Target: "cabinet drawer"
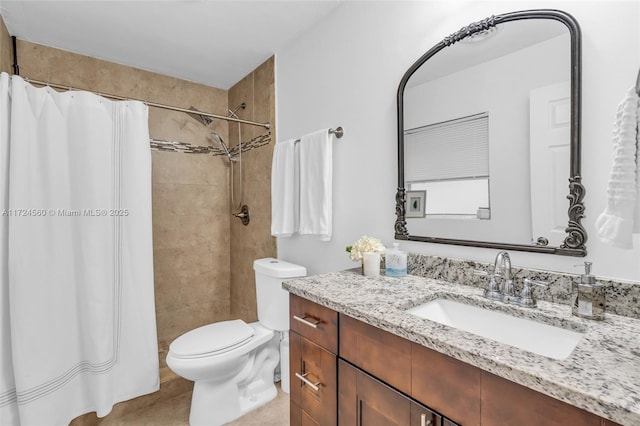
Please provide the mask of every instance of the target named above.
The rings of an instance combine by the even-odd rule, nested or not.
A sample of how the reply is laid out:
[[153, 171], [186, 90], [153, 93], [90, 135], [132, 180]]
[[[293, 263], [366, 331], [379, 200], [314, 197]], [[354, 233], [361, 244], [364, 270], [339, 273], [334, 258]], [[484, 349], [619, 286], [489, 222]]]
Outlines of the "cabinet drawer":
[[411, 343], [407, 340], [342, 314], [340, 314], [340, 357], [345, 359], [395, 388], [410, 395], [411, 387]]
[[412, 397], [455, 421], [467, 426], [480, 425], [480, 412], [481, 370], [472, 366], [414, 343], [412, 349], [412, 388], [410, 393]]
[[302, 412], [299, 418], [302, 425], [317, 423], [324, 426], [329, 425], [335, 425], [337, 421], [337, 356], [296, 333], [291, 331], [290, 336], [290, 392], [291, 410], [294, 411], [294, 405], [300, 408]]
[[333, 353], [337, 353], [338, 345], [337, 326], [338, 316], [337, 312], [292, 294], [290, 294], [290, 329], [328, 350]]

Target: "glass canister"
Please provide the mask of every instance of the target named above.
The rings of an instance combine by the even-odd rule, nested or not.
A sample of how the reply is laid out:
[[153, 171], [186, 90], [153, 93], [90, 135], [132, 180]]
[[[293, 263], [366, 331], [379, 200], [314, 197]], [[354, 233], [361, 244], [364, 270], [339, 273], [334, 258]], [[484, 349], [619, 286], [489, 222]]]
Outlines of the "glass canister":
[[393, 243], [393, 248], [385, 250], [385, 272], [387, 276], [400, 277], [407, 275], [407, 253], [399, 249], [399, 243]]

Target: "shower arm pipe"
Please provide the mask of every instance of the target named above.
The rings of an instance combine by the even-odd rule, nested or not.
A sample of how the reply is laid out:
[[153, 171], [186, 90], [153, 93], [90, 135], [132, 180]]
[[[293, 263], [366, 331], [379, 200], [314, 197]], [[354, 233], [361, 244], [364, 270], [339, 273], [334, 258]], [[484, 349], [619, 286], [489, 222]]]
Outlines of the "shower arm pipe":
[[[98, 92], [88, 91], [103, 97], [114, 100], [125, 100], [138, 101], [144, 103], [149, 106], [159, 108], [175, 111], [193, 114], [195, 112], [187, 108], [183, 108], [144, 100], [123, 97], [121, 96]], [[210, 113], [201, 111], [197, 111], [198, 116], [199, 115], [244, 124], [253, 125], [270, 129], [271, 125], [270, 123], [262, 123]], [[55, 89], [68, 90], [83, 90], [71, 86], [52, 83], [28, 78], [24, 78], [24, 80], [32, 84], [51, 87]]]

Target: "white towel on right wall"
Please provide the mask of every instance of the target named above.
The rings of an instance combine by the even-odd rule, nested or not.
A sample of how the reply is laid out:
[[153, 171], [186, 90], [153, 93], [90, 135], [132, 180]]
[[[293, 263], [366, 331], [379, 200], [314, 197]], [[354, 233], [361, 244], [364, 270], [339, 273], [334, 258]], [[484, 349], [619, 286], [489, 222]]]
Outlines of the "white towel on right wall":
[[597, 234], [600, 240], [615, 247], [628, 249], [632, 248], [632, 233], [637, 232], [640, 225], [638, 218], [640, 195], [640, 189], [638, 147], [640, 140], [638, 129], [640, 121], [640, 98], [634, 86], [628, 92], [618, 107], [613, 135], [613, 141], [614, 157], [611, 175], [607, 188], [607, 206], [605, 210], [597, 219], [595, 225]]
[[299, 145], [300, 165], [300, 207], [299, 234], [316, 236], [323, 241], [330, 241], [332, 230], [332, 176], [333, 172], [332, 155], [332, 143], [328, 128], [301, 137]]

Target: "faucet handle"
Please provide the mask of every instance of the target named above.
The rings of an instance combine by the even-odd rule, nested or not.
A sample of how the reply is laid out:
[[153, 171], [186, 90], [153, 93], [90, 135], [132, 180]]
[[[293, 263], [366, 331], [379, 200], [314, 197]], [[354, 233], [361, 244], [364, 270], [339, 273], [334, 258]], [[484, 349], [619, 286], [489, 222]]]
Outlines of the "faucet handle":
[[493, 300], [502, 300], [502, 294], [500, 286], [496, 280], [496, 275], [483, 270], [473, 270], [474, 275], [486, 276], [490, 276], [490, 279], [486, 286], [483, 286], [484, 290], [484, 297]]
[[535, 280], [530, 279], [528, 278], [524, 278], [524, 286], [526, 287], [530, 287], [531, 283], [532, 284], [542, 287], [548, 287], [549, 283], [545, 281]]
[[548, 282], [547, 282], [525, 278], [523, 281], [523, 287], [520, 294], [519, 301], [519, 305], [527, 307], [536, 307], [537, 302], [533, 296], [532, 289], [532, 284], [541, 287], [548, 287]]

